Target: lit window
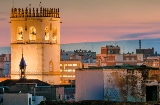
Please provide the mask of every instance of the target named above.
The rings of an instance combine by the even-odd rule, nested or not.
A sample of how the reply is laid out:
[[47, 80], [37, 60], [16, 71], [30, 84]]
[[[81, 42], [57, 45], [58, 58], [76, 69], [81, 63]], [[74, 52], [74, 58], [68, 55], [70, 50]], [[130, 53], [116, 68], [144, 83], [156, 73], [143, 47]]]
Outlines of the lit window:
[[62, 64], [59, 65], [62, 66]]
[[62, 72], [62, 69], [60, 69], [60, 72]]
[[56, 41], [57, 37], [57, 30], [55, 26], [53, 29], [53, 36], [52, 37], [53, 41]]
[[50, 71], [52, 71], [52, 65], [50, 65]]
[[75, 75], [72, 76], [75, 77]]
[[63, 75], [63, 77], [67, 77], [67, 75]]
[[53, 62], [51, 60], [49, 63], [49, 71], [53, 71]]
[[34, 27], [30, 27], [29, 33], [30, 37], [30, 40], [36, 40], [36, 28]]
[[68, 72], [65, 68], [64, 72]]
[[70, 70], [69, 68], [68, 72], [72, 72], [71, 68]]
[[72, 71], [75, 72], [75, 70]]
[[23, 28], [22, 27], [18, 27], [17, 30], [17, 40], [23, 40]]
[[47, 26], [45, 29], [45, 40], [49, 40], [49, 28]]
[[68, 66], [72, 66], [72, 64], [68, 64]]
[[73, 66], [77, 66], [77, 64], [73, 64]]

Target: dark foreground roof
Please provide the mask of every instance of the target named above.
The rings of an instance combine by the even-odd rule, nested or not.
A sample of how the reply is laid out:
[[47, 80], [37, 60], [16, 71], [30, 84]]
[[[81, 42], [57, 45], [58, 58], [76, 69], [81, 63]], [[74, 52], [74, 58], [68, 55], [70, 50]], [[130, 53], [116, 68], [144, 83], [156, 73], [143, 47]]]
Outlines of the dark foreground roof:
[[114, 66], [101, 66], [95, 67], [97, 66], [93, 67], [95, 66], [87, 68], [79, 68], [75, 70], [93, 70], [100, 69], [98, 70], [112, 69], [122, 69], [135, 70], [159, 70], [159, 68], [151, 67], [144, 65], [139, 65], [141, 66], [137, 65], [118, 65]]
[[159, 105], [159, 102], [124, 102], [112, 101], [98, 100], [86, 100], [75, 102], [76, 101], [71, 102], [73, 101], [69, 102], [71, 101], [49, 101], [45, 100], [47, 101], [41, 101], [39, 105], [147, 105], [145, 104], [150, 105], [154, 105], [152, 104], [157, 105]]
[[0, 82], [0, 86], [11, 86], [20, 84], [24, 84], [29, 85], [36, 84], [38, 86], [51, 86], [51, 85], [45, 82], [41, 81], [37, 79], [10, 79]]

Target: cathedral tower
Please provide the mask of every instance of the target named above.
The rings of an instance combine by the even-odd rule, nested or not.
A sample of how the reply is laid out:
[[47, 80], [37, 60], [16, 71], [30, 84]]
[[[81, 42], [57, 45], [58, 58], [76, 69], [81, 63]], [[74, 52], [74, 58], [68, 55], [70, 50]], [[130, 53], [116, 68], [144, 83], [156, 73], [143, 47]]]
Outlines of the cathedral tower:
[[19, 8], [12, 8], [10, 14], [10, 18], [11, 38], [11, 79], [19, 79], [20, 77], [20, 73], [19, 62], [21, 58], [21, 51], [23, 47], [23, 53], [25, 58], [25, 62], [27, 63], [25, 74], [25, 78], [30, 79], [38, 79], [51, 84], [60, 84], [60, 21], [59, 8], [44, 8], [40, 7], [42, 8], [27, 8], [23, 9]]

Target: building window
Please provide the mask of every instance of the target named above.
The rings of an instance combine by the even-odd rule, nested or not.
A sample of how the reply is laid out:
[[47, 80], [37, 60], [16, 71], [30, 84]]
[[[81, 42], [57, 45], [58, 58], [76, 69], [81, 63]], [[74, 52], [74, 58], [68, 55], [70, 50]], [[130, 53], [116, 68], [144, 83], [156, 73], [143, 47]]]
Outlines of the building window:
[[64, 72], [68, 72], [65, 68]]
[[137, 57], [138, 61], [141, 61], [141, 57]]
[[53, 62], [51, 60], [49, 63], [49, 70], [50, 72], [53, 71]]
[[68, 72], [73, 72], [72, 69], [68, 69]]
[[72, 64], [68, 64], [68, 66], [72, 66]]
[[53, 37], [52, 35], [53, 39], [52, 37], [53, 41], [56, 41], [57, 37], [57, 28], [55, 26], [52, 30], [53, 32]]
[[129, 58], [126, 58], [126, 61], [129, 61]]
[[29, 32], [30, 38], [30, 40], [36, 40], [36, 28], [32, 26], [32, 28], [31, 26]]
[[23, 40], [23, 28], [22, 27], [18, 27], [17, 30], [17, 40]]
[[31, 98], [29, 98], [29, 105], [31, 105]]
[[47, 26], [45, 29], [45, 40], [49, 40], [49, 28]]
[[77, 64], [73, 64], [73, 66], [77, 66]]

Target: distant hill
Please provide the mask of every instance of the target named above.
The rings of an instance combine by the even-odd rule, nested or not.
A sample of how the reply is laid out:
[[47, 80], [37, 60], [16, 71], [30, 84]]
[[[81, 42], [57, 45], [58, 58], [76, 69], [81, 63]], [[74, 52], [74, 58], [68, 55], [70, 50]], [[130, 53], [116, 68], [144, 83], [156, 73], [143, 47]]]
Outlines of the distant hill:
[[[120, 46], [121, 50], [121, 53], [134, 52], [139, 48], [139, 40], [121, 40], [117, 41], [109, 41], [97, 42], [93, 42], [77, 43], [65, 44], [61, 44], [61, 49], [65, 50], [66, 51], [72, 51], [81, 49], [86, 50], [90, 50], [96, 52], [98, 54], [100, 53], [101, 49], [101, 47], [105, 47], [107, 45], [114, 45], [114, 46], [116, 45]], [[141, 40], [141, 46], [142, 50], [144, 47], [145, 49], [154, 47], [155, 51], [158, 51], [156, 52], [160, 53], [160, 38], [156, 39], [145, 39]], [[0, 54], [4, 53], [8, 53], [7, 54], [11, 52], [10, 47], [0, 47]]]

